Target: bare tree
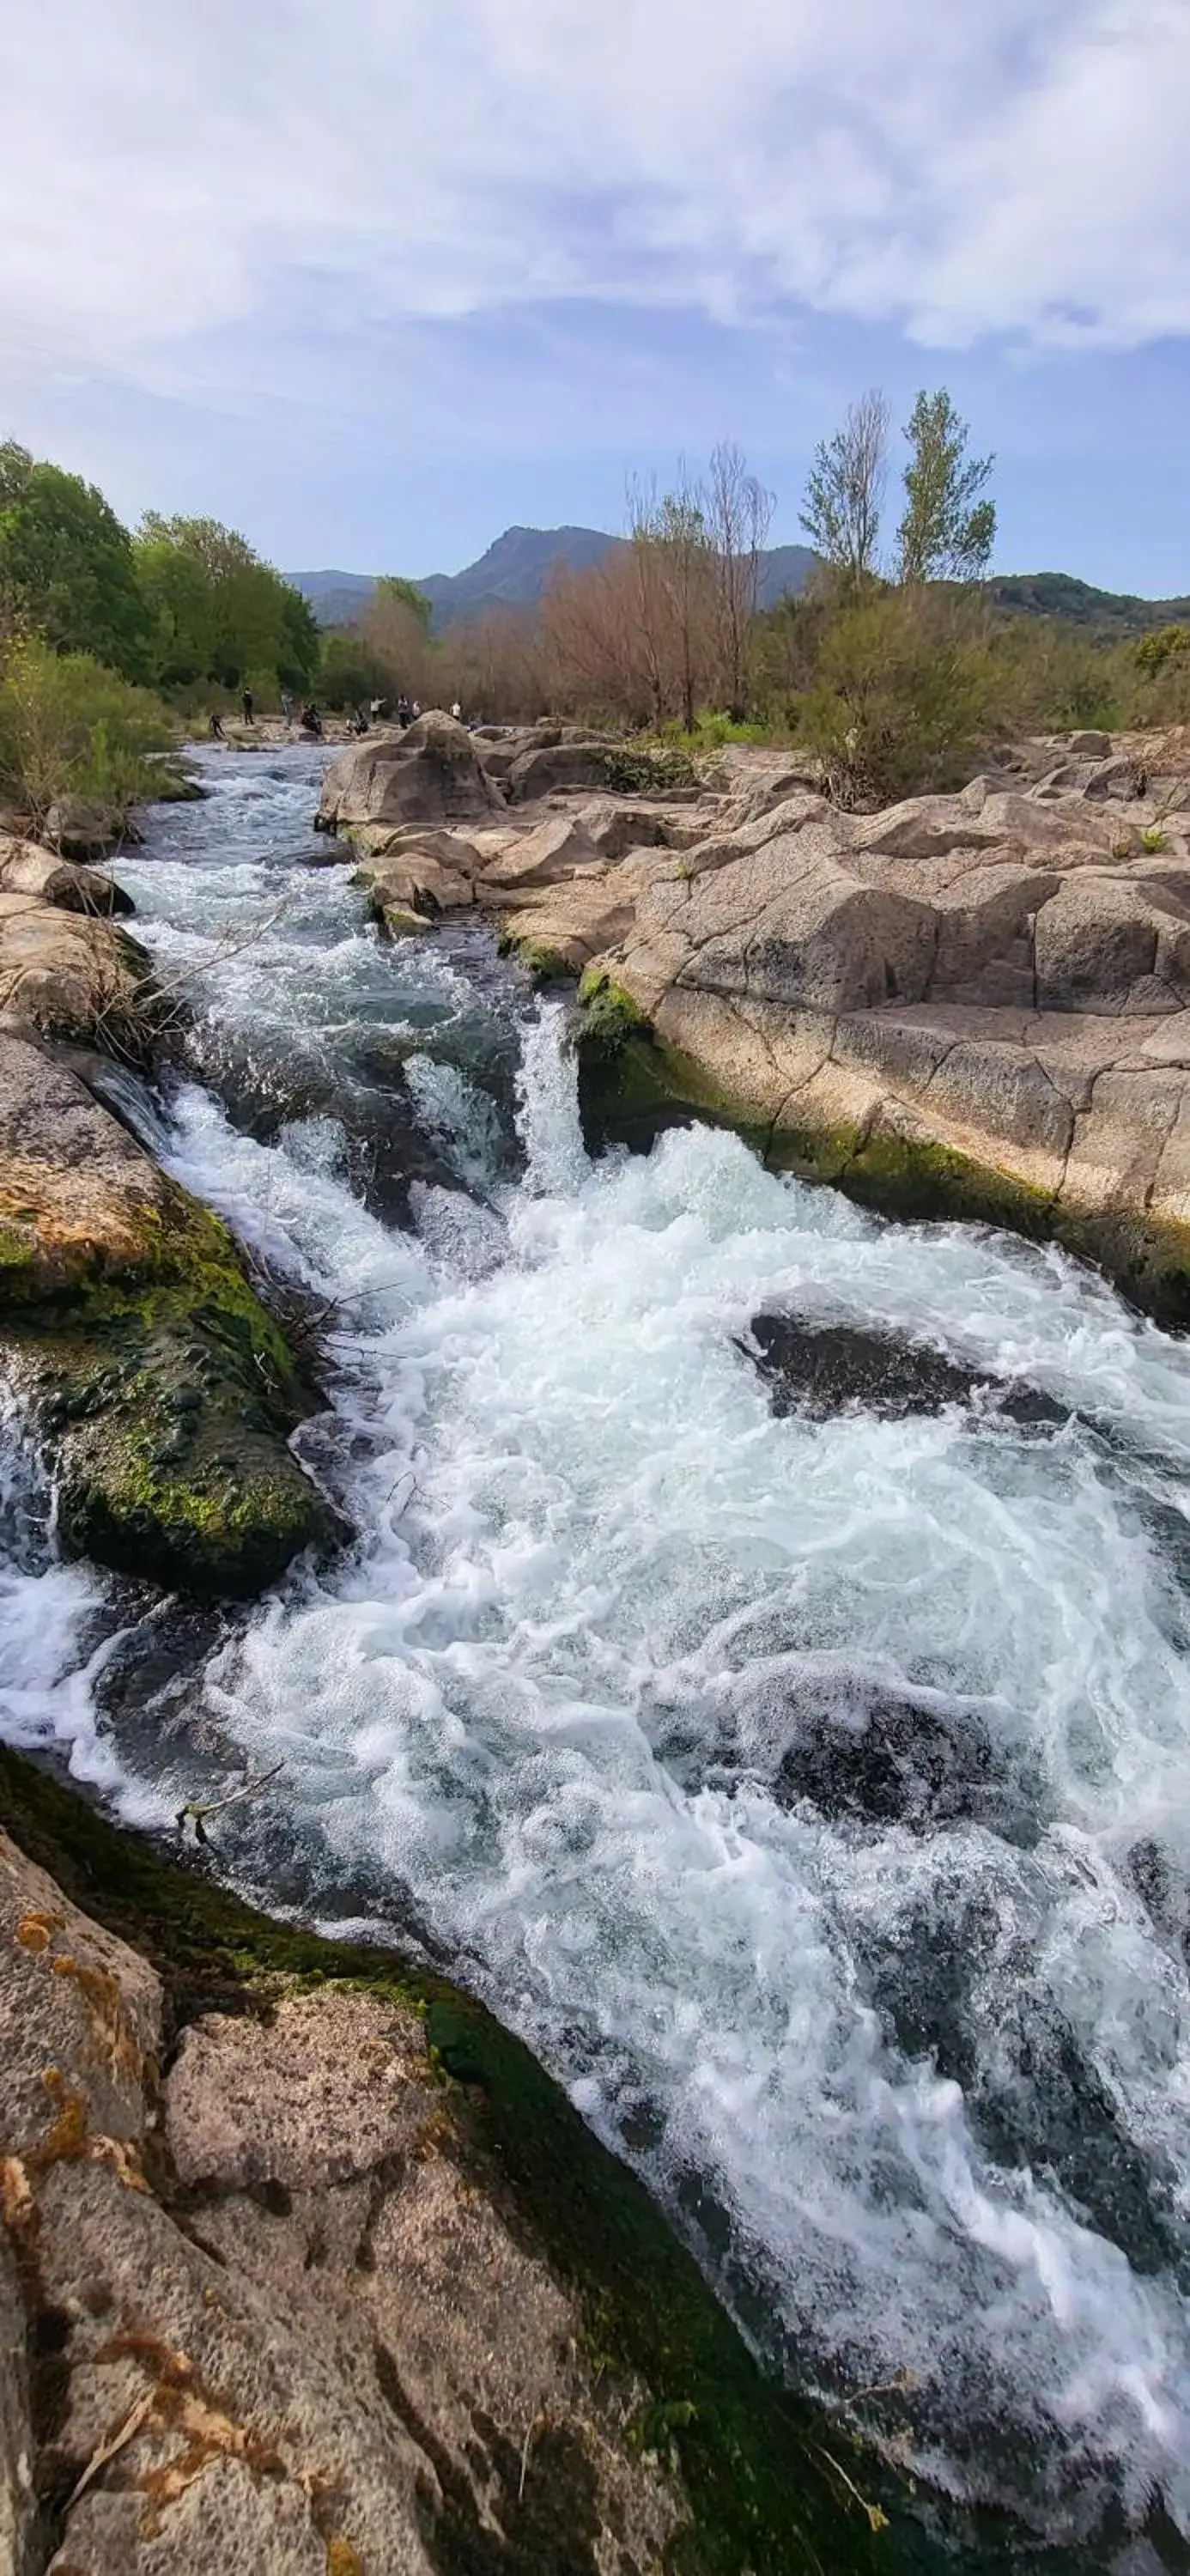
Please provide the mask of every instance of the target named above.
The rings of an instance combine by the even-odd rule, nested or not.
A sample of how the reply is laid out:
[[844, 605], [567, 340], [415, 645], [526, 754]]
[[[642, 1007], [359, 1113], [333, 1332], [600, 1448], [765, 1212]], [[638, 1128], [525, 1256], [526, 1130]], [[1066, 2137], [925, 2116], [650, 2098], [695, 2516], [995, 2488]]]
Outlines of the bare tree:
[[716, 599], [717, 654], [721, 695], [734, 720], [741, 720], [746, 710], [749, 647], [759, 604], [761, 561], [775, 505], [773, 496], [748, 469], [743, 452], [735, 441], [722, 441], [713, 449], [703, 508], [714, 564]]
[[842, 427], [816, 447], [799, 521], [828, 565], [856, 583], [875, 570], [879, 539], [880, 519], [887, 474], [889, 407], [883, 394], [873, 388], [847, 410]]

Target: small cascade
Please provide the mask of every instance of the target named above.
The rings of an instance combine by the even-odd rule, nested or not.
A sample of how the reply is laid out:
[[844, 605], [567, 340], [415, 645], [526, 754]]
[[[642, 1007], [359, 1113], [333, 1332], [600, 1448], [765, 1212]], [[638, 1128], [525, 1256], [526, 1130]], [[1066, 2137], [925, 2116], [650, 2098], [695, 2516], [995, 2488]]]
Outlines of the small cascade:
[[518, 1109], [517, 1124], [526, 1159], [525, 1187], [533, 1196], [565, 1197], [583, 1184], [592, 1169], [583, 1143], [579, 1111], [576, 1061], [567, 1043], [565, 1012], [560, 1003], [546, 1003], [524, 1033], [517, 1085]]

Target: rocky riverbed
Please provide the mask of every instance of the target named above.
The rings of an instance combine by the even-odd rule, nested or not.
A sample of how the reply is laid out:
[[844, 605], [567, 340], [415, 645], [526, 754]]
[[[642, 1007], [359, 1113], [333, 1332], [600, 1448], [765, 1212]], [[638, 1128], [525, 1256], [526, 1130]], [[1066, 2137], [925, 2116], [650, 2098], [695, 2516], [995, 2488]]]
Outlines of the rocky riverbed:
[[[1047, 876], [1015, 851], [1035, 829], [1090, 835], [1013, 937], [1052, 972], [1068, 887], [1092, 882], [1097, 959], [1110, 886], [1134, 888], [1146, 939], [1053, 1016], [1146, 1040], [1179, 1018], [1177, 771], [1139, 786], [1135, 748], [1031, 746], [980, 790], [866, 819], [834, 815], [776, 754], [731, 755], [716, 779], [626, 777], [602, 740], [548, 727], [485, 742], [434, 718], [329, 770], [301, 749], [201, 757], [207, 800], [147, 819], [145, 844], [93, 873], [23, 844], [2, 854], [16, 945], [0, 920], [6, 1418], [0, 1496], [0, 1734], [42, 1765], [69, 1763], [124, 1831], [13, 1754], [0, 1772], [6, 1901], [1, 2025], [9, 2531], [21, 2576], [204, 2564], [203, 2550], [280, 2568], [605, 2571], [871, 2565], [1150, 2575], [1185, 2552], [1190, 2329], [1185, 2301], [1188, 1699], [1185, 1348], [1052, 1245], [937, 1217], [1018, 1207], [1008, 1118], [992, 1085], [962, 1146], [940, 1080], [907, 1160], [849, 1155], [851, 1192], [915, 1185], [931, 1224], [889, 1223], [783, 1169], [829, 1130], [778, 1119], [749, 1053], [731, 1090], [710, 1036], [732, 980], [772, 976], [785, 1047], [832, 1023], [891, 1029], [974, 1007], [938, 964]], [[1145, 1237], [1133, 1284], [1173, 1303], [1177, 1272], [1139, 1180], [1124, 1212]], [[561, 967], [589, 969], [581, 1005], [535, 994]], [[641, 953], [682, 938], [670, 984], [647, 985]], [[1066, 1213], [1038, 1186], [1021, 1222], [1060, 1233]], [[712, 1013], [680, 1047], [669, 1008]], [[592, 1150], [620, 1127], [650, 1152]], [[1166, 865], [1170, 909], [1142, 889]]]
[[405, 932], [426, 916], [475, 902], [499, 908], [506, 936], [540, 973], [581, 972], [594, 1010], [587, 1054], [589, 1115], [605, 1128], [644, 1137], [678, 1103], [731, 1121], [757, 1140], [772, 1164], [833, 1180], [869, 1202], [906, 1212], [983, 1214], [1088, 1253], [1144, 1302], [1179, 1322], [1190, 1317], [1190, 764], [1180, 743], [1113, 746], [1105, 736], [1026, 745], [956, 795], [920, 797], [878, 814], [841, 814], [792, 763], [768, 754], [728, 754], [718, 784], [678, 801], [597, 794], [609, 764], [598, 738], [511, 738], [492, 756], [433, 717], [411, 734], [348, 755], [327, 777], [323, 819], [359, 840], [378, 908]]

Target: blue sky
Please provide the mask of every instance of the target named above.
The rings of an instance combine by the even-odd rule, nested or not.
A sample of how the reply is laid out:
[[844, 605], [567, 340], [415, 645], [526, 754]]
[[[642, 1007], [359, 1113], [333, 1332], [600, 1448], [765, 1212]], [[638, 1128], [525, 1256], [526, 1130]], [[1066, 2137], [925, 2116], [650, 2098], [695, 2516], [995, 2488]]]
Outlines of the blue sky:
[[1184, 426], [1190, 401], [1189, 0], [814, 0], [383, 0], [202, 1], [47, 0], [0, 36], [7, 144], [0, 170], [0, 429], [94, 477], [130, 520], [146, 507], [213, 510], [284, 565], [455, 570], [512, 520], [622, 525], [625, 477], [736, 437], [777, 497], [773, 539], [794, 539], [810, 450], [866, 385], [883, 385], [902, 421], [919, 386], [946, 383], [996, 463], [1000, 569], [1062, 566], [1114, 587], [1190, 592], [1190, 494]]

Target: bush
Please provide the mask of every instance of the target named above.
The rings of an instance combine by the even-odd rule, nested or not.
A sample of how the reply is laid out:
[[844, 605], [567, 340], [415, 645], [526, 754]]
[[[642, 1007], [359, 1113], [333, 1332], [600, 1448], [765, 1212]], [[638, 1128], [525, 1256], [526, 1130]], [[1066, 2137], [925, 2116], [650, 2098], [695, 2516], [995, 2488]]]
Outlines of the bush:
[[131, 685], [84, 653], [56, 654], [41, 643], [25, 641], [8, 648], [0, 677], [0, 792], [41, 828], [52, 805], [68, 793], [126, 814], [134, 803], [153, 795], [156, 777], [148, 755], [170, 747], [175, 733], [168, 711], [150, 692]]
[[798, 712], [798, 738], [821, 764], [828, 792], [847, 808], [889, 802], [903, 796], [962, 784], [980, 748], [999, 727], [1004, 686], [984, 619], [960, 597], [900, 589], [840, 611], [824, 634], [815, 683], [803, 696]]
[[664, 795], [692, 788], [698, 784], [697, 774], [687, 751], [675, 745], [653, 747], [646, 743], [625, 743], [609, 748], [604, 758], [605, 783], [611, 791], [624, 794]]

